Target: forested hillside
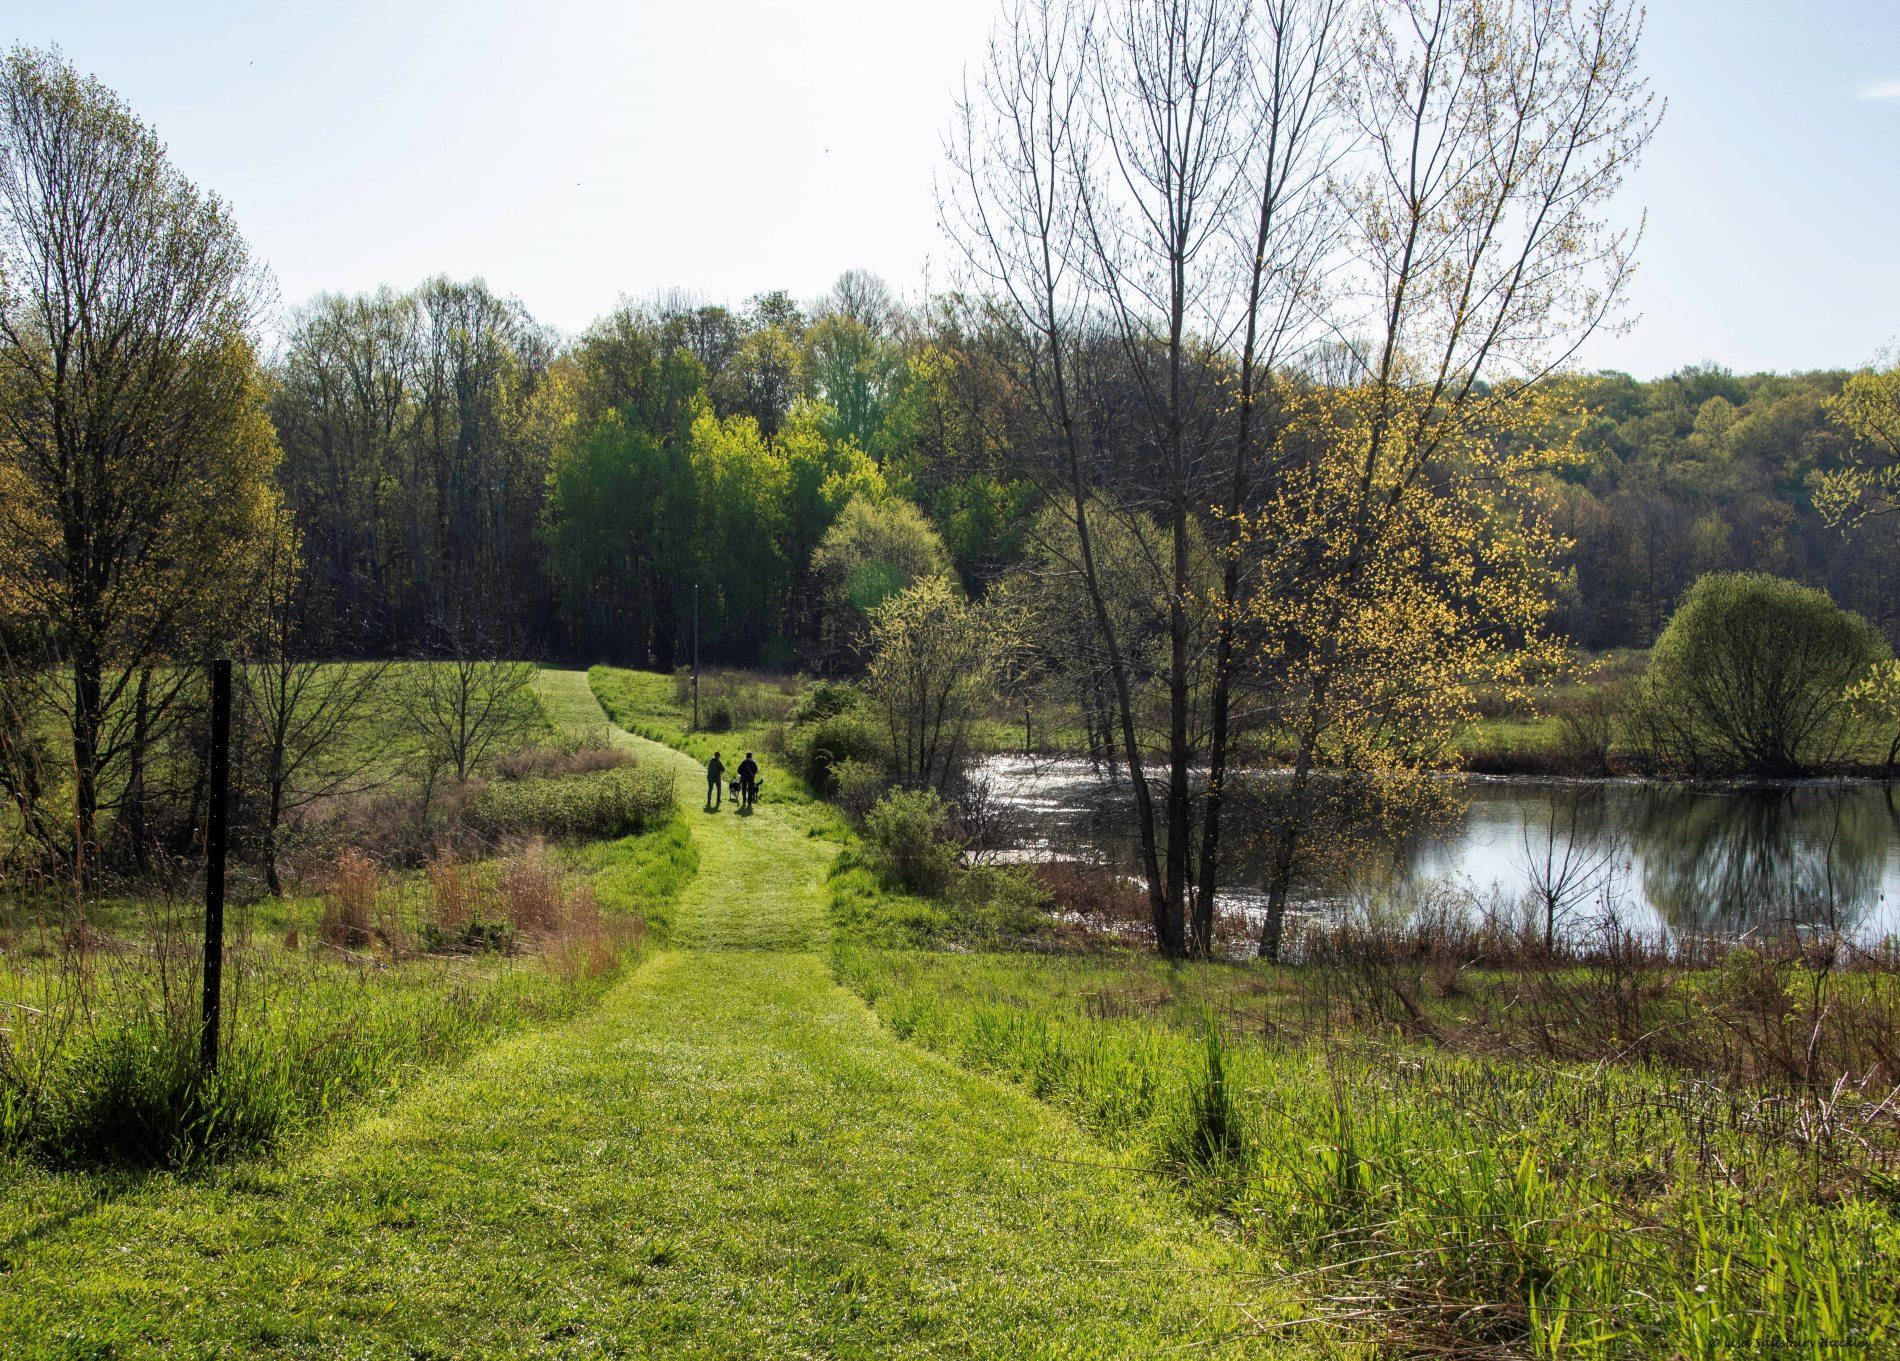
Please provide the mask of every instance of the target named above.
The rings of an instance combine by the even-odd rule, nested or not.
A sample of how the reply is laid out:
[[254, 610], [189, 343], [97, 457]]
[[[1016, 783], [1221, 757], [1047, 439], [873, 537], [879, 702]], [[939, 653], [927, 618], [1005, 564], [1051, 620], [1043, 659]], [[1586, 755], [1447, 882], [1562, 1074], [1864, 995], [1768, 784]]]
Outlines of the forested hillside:
[[1816, 508], [1819, 475], [1842, 467], [1861, 447], [1825, 407], [1850, 376], [1842, 372], [1739, 376], [1717, 367], [1692, 367], [1656, 381], [1640, 382], [1620, 374], [1595, 375], [1582, 385], [1588, 416], [1581, 441], [1586, 457], [1565, 480], [1557, 524], [1572, 541], [1576, 578], [1560, 617], [1570, 635], [1587, 647], [1645, 646], [1652, 641], [1683, 593], [1699, 574], [1716, 570], [1759, 569], [1826, 587], [1838, 602], [1877, 621], [1891, 637], [1900, 626], [1900, 542], [1890, 517], [1870, 520], [1857, 534], [1841, 534]]
[[[988, 352], [997, 339], [952, 298], [907, 310], [877, 278], [853, 271], [807, 307], [774, 292], [740, 310], [680, 301], [621, 305], [569, 344], [482, 283], [434, 279], [409, 292], [321, 298], [297, 312], [276, 365], [272, 413], [284, 452], [283, 479], [312, 579], [312, 623], [336, 651], [385, 654], [443, 647], [450, 631], [491, 647], [671, 666], [685, 656], [695, 583], [700, 584], [704, 655], [730, 662], [823, 660], [826, 623], [821, 541], [853, 494], [889, 506], [893, 494], [918, 504], [972, 592], [1021, 558], [1036, 490], [1009, 470], [1036, 418]], [[1585, 647], [1647, 646], [1694, 577], [1710, 570], [1757, 568], [1818, 584], [1894, 633], [1900, 540], [1887, 522], [1845, 537], [1815, 509], [1816, 478], [1852, 455], [1856, 441], [1825, 409], [1848, 374], [1738, 375], [1697, 366], [1652, 382], [1609, 373], [1581, 379], [1580, 459], [1561, 477], [1555, 525], [1574, 543], [1560, 623]]]

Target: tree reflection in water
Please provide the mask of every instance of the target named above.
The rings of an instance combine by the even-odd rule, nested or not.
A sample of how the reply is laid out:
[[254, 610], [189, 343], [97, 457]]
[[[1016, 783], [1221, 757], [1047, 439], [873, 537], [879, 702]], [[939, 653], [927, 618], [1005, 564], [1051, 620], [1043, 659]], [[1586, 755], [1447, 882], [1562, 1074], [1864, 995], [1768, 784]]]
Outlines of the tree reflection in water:
[[1734, 935], [1800, 926], [1855, 932], [1877, 902], [1884, 863], [1895, 829], [1892, 801], [1863, 788], [1790, 786], [1719, 794], [1681, 789], [1643, 789], [1631, 830], [1632, 845], [1641, 864], [1643, 893], [1664, 923], [1677, 931]]
[[[1607, 893], [1626, 926], [1713, 935], [1771, 931], [1790, 925], [1830, 926], [1865, 938], [1900, 932], [1900, 914], [1880, 897], [1900, 885], [1900, 794], [1869, 784], [1794, 785], [1744, 790], [1620, 781], [1450, 780], [1408, 790], [1411, 799], [1369, 798], [1365, 785], [1345, 780], [1325, 805], [1326, 835], [1312, 838], [1318, 852], [1301, 865], [1294, 901], [1322, 912], [1345, 897], [1376, 898], [1398, 906], [1419, 893], [1436, 902], [1463, 894], [1475, 911], [1528, 909], [1541, 923], [1540, 890], [1554, 892], [1558, 934], [1581, 930], [1600, 917]], [[1125, 791], [1078, 761], [1027, 763], [997, 759], [987, 766], [999, 802], [1009, 807], [1023, 855], [1081, 855], [1132, 873], [1134, 862]], [[1259, 848], [1277, 810], [1275, 780], [1237, 780], [1230, 794], [1234, 851], [1224, 911], [1245, 912], [1255, 907], [1268, 870]]]

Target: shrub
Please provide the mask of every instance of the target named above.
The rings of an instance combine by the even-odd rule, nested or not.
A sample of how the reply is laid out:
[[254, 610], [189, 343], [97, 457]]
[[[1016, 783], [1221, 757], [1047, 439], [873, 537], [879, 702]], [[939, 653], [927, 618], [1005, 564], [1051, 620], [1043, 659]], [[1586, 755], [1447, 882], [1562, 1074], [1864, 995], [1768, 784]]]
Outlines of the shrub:
[[1054, 911], [1068, 915], [1080, 923], [1099, 930], [1146, 930], [1153, 922], [1147, 897], [1139, 885], [1106, 867], [1071, 861], [1058, 861], [1034, 865], [1034, 877], [1051, 902]]
[[492, 766], [499, 779], [511, 781], [597, 773], [633, 764], [634, 758], [629, 751], [609, 745], [603, 733], [573, 740], [525, 747], [496, 759]]
[[591, 775], [490, 783], [477, 797], [469, 813], [470, 823], [486, 837], [541, 836], [558, 839], [616, 838], [636, 833], [671, 816], [676, 806], [672, 773], [663, 767], [634, 765]]
[[886, 881], [915, 893], [934, 894], [943, 891], [957, 866], [958, 848], [947, 836], [947, 813], [941, 798], [932, 790], [893, 790], [884, 795], [864, 818], [871, 864]]
[[1584, 694], [1558, 705], [1555, 714], [1559, 727], [1559, 753], [1566, 767], [1580, 774], [1607, 775], [1611, 770], [1611, 752], [1616, 740], [1619, 716], [1624, 704], [1622, 683], [1610, 683], [1593, 687]]
[[1840, 758], [1856, 734], [1846, 690], [1889, 654], [1885, 642], [1870, 622], [1835, 605], [1826, 593], [1762, 573], [1710, 573], [1696, 581], [1654, 647], [1642, 690], [1646, 718], [1670, 764], [1697, 769], [1710, 767], [1766, 776], [1792, 776]]
[[854, 759], [883, 769], [888, 763], [887, 737], [880, 727], [854, 710], [847, 710], [813, 722], [793, 728], [787, 738], [786, 753], [800, 775], [813, 790], [827, 795], [833, 791], [831, 773], [834, 766]]
[[848, 757], [830, 769], [832, 800], [856, 823], [861, 824], [866, 816], [890, 787], [890, 781], [883, 768], [871, 762]]
[[834, 681], [819, 681], [806, 688], [799, 696], [787, 717], [795, 724], [807, 724], [835, 716], [853, 709], [860, 702], [857, 692], [849, 685]]
[[1027, 868], [1014, 866], [978, 865], [956, 872], [950, 879], [947, 895], [954, 912], [957, 935], [968, 940], [997, 941], [1038, 934], [1050, 925], [1050, 897]]

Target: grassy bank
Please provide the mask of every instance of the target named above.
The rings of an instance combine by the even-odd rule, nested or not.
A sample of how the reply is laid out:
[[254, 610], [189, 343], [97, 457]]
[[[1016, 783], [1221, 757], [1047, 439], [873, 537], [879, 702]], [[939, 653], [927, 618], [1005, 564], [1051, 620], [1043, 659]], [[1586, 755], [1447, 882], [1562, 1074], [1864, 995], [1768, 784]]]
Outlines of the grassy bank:
[[1072, 1112], [1138, 1162], [1175, 1175], [1195, 1201], [1238, 1226], [1266, 1269], [1300, 1281], [1321, 1302], [1301, 1327], [1369, 1328], [1425, 1349], [1522, 1348], [1538, 1356], [1873, 1356], [1900, 1344], [1900, 1290], [1887, 1266], [1900, 1251], [1890, 1132], [1882, 1152], [1805, 1137], [1775, 1116], [1773, 1094], [1719, 1090], [1664, 1067], [1489, 1061], [1348, 1028], [1321, 1040], [1290, 1037], [1248, 1015], [1248, 1000], [1285, 985], [1251, 967], [1169, 965], [1119, 954], [1066, 957], [881, 950], [842, 940], [833, 949], [837, 972], [897, 1034], [977, 1070], [1001, 1075]]

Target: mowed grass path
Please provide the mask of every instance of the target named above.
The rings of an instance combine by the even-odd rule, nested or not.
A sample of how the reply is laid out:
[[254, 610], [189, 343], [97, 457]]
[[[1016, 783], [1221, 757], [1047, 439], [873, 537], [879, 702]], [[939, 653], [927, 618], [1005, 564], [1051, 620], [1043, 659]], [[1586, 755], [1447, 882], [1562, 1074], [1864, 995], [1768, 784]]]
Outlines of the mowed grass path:
[[[893, 1039], [824, 966], [823, 877], [834, 850], [818, 808], [764, 803], [753, 816], [701, 813], [702, 774], [687, 757], [615, 730], [615, 739], [678, 765], [702, 870], [675, 910], [673, 942], [577, 1022], [511, 1039], [276, 1164], [243, 1165], [199, 1180], [162, 1180], [0, 1238], [0, 1355], [888, 1357], [893, 1356], [1145, 1357], [1180, 1347], [1202, 1354], [1257, 1353], [1242, 1342], [1245, 1257], [1043, 1105]], [[581, 673], [547, 673], [543, 695], [557, 721], [597, 726], [603, 719]]]

